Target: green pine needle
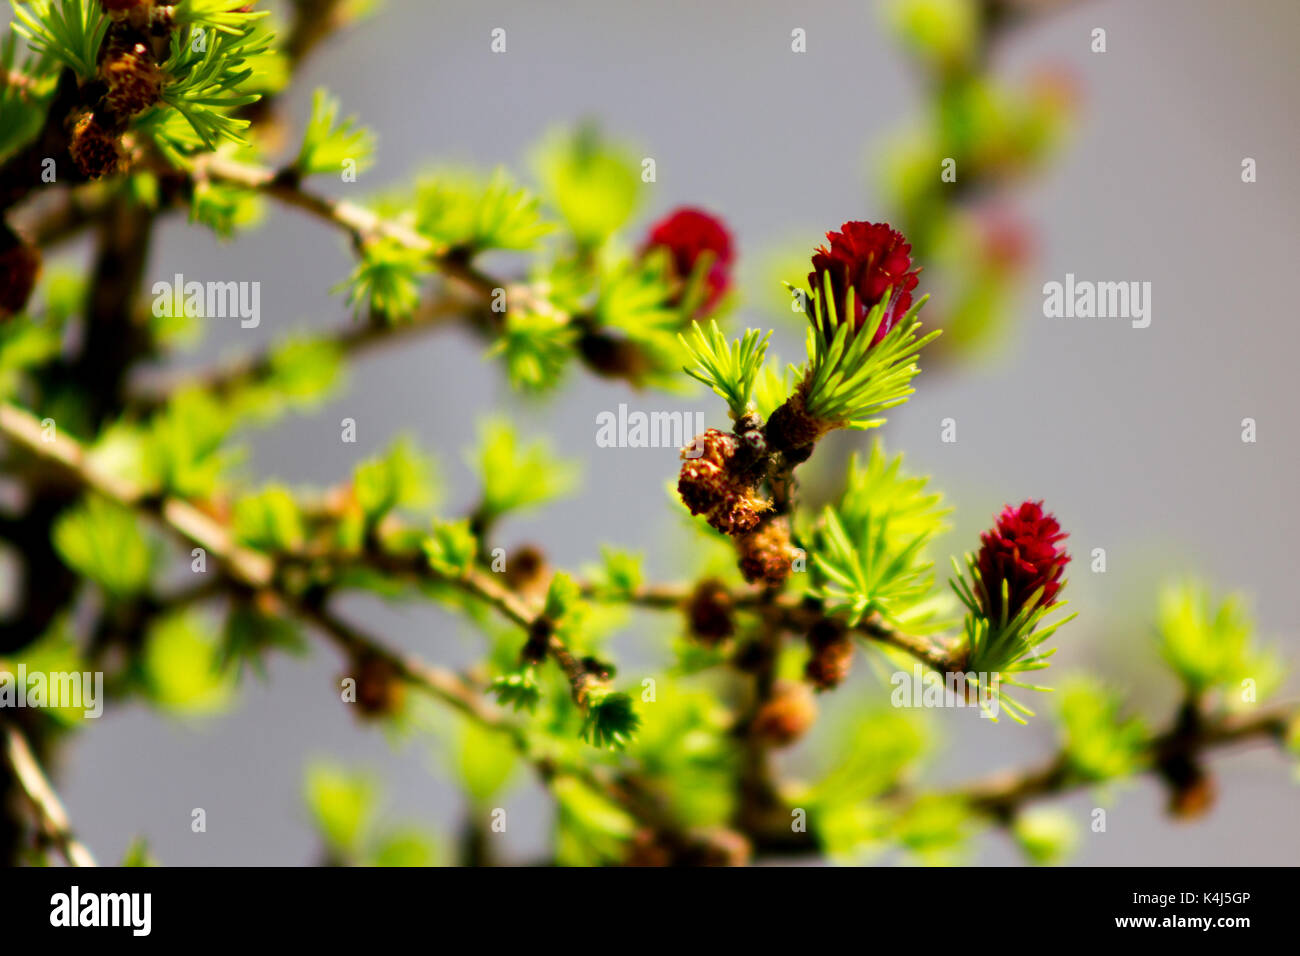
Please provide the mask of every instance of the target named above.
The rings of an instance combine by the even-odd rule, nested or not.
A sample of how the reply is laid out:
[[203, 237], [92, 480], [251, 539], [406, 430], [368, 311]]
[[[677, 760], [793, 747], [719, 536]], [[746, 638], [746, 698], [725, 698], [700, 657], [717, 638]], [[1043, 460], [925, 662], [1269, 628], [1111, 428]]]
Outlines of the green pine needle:
[[490, 420], [481, 427], [478, 447], [468, 462], [481, 479], [483, 487], [479, 511], [486, 520], [493, 521], [508, 513], [536, 507], [568, 493], [576, 484], [577, 472], [572, 464], [557, 457], [543, 440], [524, 443], [513, 425], [503, 420]]
[[176, 23], [181, 24], [205, 26], [229, 35], [237, 35], [254, 21], [269, 16], [270, 10], [251, 10], [231, 9], [230, 0], [181, 0], [174, 6]]
[[729, 344], [715, 322], [711, 320], [707, 335], [698, 322], [693, 323], [694, 342], [679, 334], [678, 339], [690, 357], [696, 364], [696, 368], [684, 367], [686, 373], [709, 387], [728, 403], [733, 418], [738, 419], [747, 413], [756, 380], [761, 370], [771, 332], [764, 334], [759, 329], [748, 329], [741, 338]]
[[422, 544], [430, 566], [437, 573], [449, 578], [457, 578], [465, 574], [472, 565], [477, 552], [478, 542], [470, 528], [469, 518], [456, 521], [434, 521], [432, 533]]
[[827, 506], [813, 532], [813, 586], [829, 611], [845, 617], [851, 625], [875, 613], [894, 625], [915, 631], [919, 626], [933, 626], [934, 605], [926, 599], [934, 584], [933, 563], [925, 557], [925, 547], [946, 528], [940, 494], [926, 491], [927, 478], [903, 475], [901, 454], [890, 461], [877, 441], [865, 466], [854, 456], [850, 462], [846, 489], [838, 506]]
[[535, 667], [527, 666], [517, 671], [502, 675], [494, 679], [489, 689], [501, 706], [509, 706], [515, 711], [525, 710], [530, 713], [535, 711], [541, 697], [541, 692]]
[[340, 106], [339, 101], [322, 88], [314, 92], [311, 114], [298, 155], [292, 166], [303, 175], [338, 173], [346, 161], [354, 162], [356, 173], [366, 169], [374, 162], [375, 138], [371, 131], [358, 125], [356, 117], [338, 118]]
[[624, 750], [641, 724], [640, 718], [635, 711], [631, 697], [624, 692], [593, 692], [589, 701], [581, 734], [583, 740], [600, 749]]
[[424, 250], [413, 248], [391, 237], [382, 237], [366, 243], [362, 248], [361, 258], [349, 278], [333, 291], [347, 289], [347, 302], [359, 316], [367, 314], [397, 321], [410, 318], [419, 306], [422, 276], [430, 270]]
[[504, 168], [497, 168], [488, 178], [474, 172], [446, 170], [418, 182], [414, 203], [416, 229], [438, 246], [473, 253], [492, 250], [525, 251], [533, 248], [554, 227], [542, 215], [539, 198], [530, 190], [517, 184]]
[[30, 9], [18, 0], [10, 0], [18, 22], [13, 24], [14, 30], [27, 39], [32, 49], [42, 55], [58, 61], [72, 69], [84, 80], [93, 80], [97, 74], [98, 51], [110, 23], [97, 0], [61, 0], [57, 4], [52, 0], [30, 0]]
[[890, 531], [890, 522], [867, 515], [850, 536], [838, 511], [827, 505], [817, 530], [813, 559], [818, 590], [829, 612], [845, 617], [851, 625], [874, 613], [894, 622], [908, 609], [923, 599], [933, 584], [932, 563], [921, 560], [921, 551], [930, 536], [921, 534], [899, 547]]
[[162, 89], [161, 100], [183, 114], [207, 149], [213, 149], [220, 140], [228, 140], [247, 146], [243, 133], [250, 121], [230, 115], [230, 111], [258, 100], [259, 94], [239, 93], [239, 88], [254, 74], [245, 61], [268, 51], [271, 37], [258, 33], [250, 23], [240, 33], [219, 32], [215, 27], [197, 51], [192, 38], [180, 30], [172, 32], [170, 54], [162, 69], [172, 78]]
[[507, 312], [504, 331], [487, 352], [488, 357], [504, 356], [509, 381], [512, 387], [524, 393], [539, 395], [554, 389], [562, 383], [568, 364], [574, 353], [574, 344], [578, 336], [576, 329], [561, 316], [531, 312]]

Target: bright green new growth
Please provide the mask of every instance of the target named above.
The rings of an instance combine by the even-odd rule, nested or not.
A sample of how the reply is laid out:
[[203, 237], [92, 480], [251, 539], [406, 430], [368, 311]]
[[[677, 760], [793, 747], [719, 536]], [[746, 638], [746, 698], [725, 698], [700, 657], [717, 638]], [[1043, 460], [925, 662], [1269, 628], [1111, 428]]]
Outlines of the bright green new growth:
[[338, 120], [340, 102], [324, 89], [317, 89], [313, 95], [312, 110], [298, 155], [292, 166], [303, 175], [338, 173], [350, 161], [353, 174], [363, 172], [374, 163], [375, 137], [370, 130], [359, 125], [357, 118], [353, 116]]
[[919, 561], [919, 553], [927, 539], [918, 536], [900, 550], [891, 549], [889, 520], [873, 522], [870, 515], [848, 532], [834, 508], [828, 505], [824, 510], [818, 530], [814, 563], [819, 572], [820, 590], [828, 611], [854, 624], [873, 613], [895, 622], [930, 590], [932, 563]]
[[1257, 698], [1263, 698], [1281, 683], [1282, 667], [1276, 655], [1256, 646], [1254, 634], [1255, 628], [1241, 595], [1232, 593], [1216, 605], [1208, 588], [1199, 582], [1183, 581], [1164, 588], [1159, 595], [1157, 624], [1162, 654], [1193, 694], [1201, 694], [1218, 687], [1226, 691], [1239, 689], [1243, 681], [1251, 681]]
[[597, 748], [612, 750], [624, 750], [630, 743], [640, 724], [640, 719], [629, 696], [625, 693], [599, 689], [589, 691], [586, 715], [581, 732], [581, 738]]
[[733, 419], [740, 419], [748, 411], [755, 382], [762, 368], [771, 330], [765, 335], [756, 329], [749, 329], [728, 347], [727, 340], [715, 321], [710, 321], [708, 334], [703, 330], [698, 322], [692, 324], [693, 341], [679, 334], [681, 344], [695, 364], [695, 368], [685, 367], [684, 372], [709, 387], [727, 402]]
[[1084, 779], [1098, 783], [1129, 776], [1138, 770], [1144, 757], [1143, 750], [1148, 734], [1140, 718], [1123, 716], [1121, 698], [1096, 678], [1081, 674], [1070, 677], [1062, 687], [1060, 695], [1060, 710], [1064, 751], [1072, 771]]
[[493, 250], [521, 251], [531, 249], [554, 228], [544, 217], [538, 196], [527, 188], [517, 185], [505, 169], [497, 168], [487, 179], [475, 172], [448, 170], [421, 180], [417, 186], [415, 201], [415, 227], [444, 251], [454, 249], [472, 253]]
[[15, 32], [27, 39], [32, 49], [45, 58], [59, 61], [73, 70], [85, 81], [96, 77], [99, 48], [108, 29], [109, 20], [103, 13], [98, 0], [31, 0], [25, 3], [18, 0], [10, 0], [17, 20], [13, 25]]
[[149, 698], [164, 710], [180, 715], [195, 716], [216, 714], [226, 708], [234, 697], [238, 672], [222, 664], [228, 657], [221, 647], [221, 635], [206, 614], [194, 609], [181, 609], [153, 619], [146, 634], [140, 665], [140, 679]]
[[381, 237], [366, 243], [362, 249], [360, 260], [349, 278], [333, 291], [347, 290], [347, 303], [358, 317], [371, 316], [381, 320], [397, 322], [412, 319], [420, 304], [422, 280], [430, 271], [427, 252], [410, 246], [393, 237]]
[[604, 140], [597, 126], [585, 123], [573, 135], [555, 134], [538, 147], [534, 162], [540, 179], [557, 210], [580, 248], [593, 248], [601, 245], [630, 219], [640, 201], [641, 185], [636, 158], [628, 151]]
[[846, 489], [838, 506], [827, 505], [814, 531], [812, 548], [813, 590], [825, 603], [827, 610], [854, 625], [874, 613], [893, 625], [916, 627], [929, 613], [926, 600], [934, 585], [933, 564], [923, 553], [931, 540], [945, 529], [940, 494], [926, 492], [927, 478], [901, 475], [902, 455], [888, 461], [879, 442], [875, 443], [864, 467], [855, 456], [850, 459]]
[[434, 521], [433, 533], [423, 544], [431, 568], [439, 574], [452, 579], [462, 577], [471, 567], [477, 551], [477, 541], [470, 528], [470, 520], [468, 518], [455, 521]]
[[213, 149], [221, 139], [248, 146], [242, 131], [249, 127], [249, 120], [230, 115], [232, 110], [258, 101], [260, 94], [240, 92], [239, 88], [253, 76], [254, 69], [245, 62], [270, 50], [271, 37], [249, 24], [240, 31], [222, 32], [213, 28], [210, 35], [200, 33], [192, 38], [177, 30], [170, 35], [170, 55], [161, 67], [171, 80], [162, 87], [161, 100], [184, 116], [206, 148]]
[[353, 489], [367, 525], [374, 525], [396, 508], [424, 509], [433, 505], [436, 472], [434, 460], [421, 453], [412, 439], [404, 438], [395, 442], [383, 456], [367, 460], [355, 468], [353, 479]]
[[157, 543], [149, 537], [135, 515], [126, 509], [97, 497], [88, 497], [79, 506], [63, 513], [54, 528], [54, 542], [64, 560], [80, 574], [95, 582], [112, 598], [123, 599], [147, 592], [161, 556]]
[[305, 775], [304, 798], [316, 830], [322, 835], [327, 855], [327, 864], [356, 866], [426, 867], [440, 864], [441, 848], [416, 826], [388, 824], [388, 813], [381, 813], [379, 785], [371, 776], [331, 763], [317, 762], [309, 766]]
[[508, 380], [513, 387], [526, 393], [538, 394], [552, 390], [561, 384], [567, 366], [573, 355], [573, 346], [577, 336], [575, 329], [561, 316], [513, 311], [508, 313], [503, 333], [488, 352], [489, 357], [504, 356]]
[[271, 552], [297, 552], [306, 541], [306, 532], [302, 514], [291, 490], [282, 484], [271, 483], [254, 493], [237, 498], [234, 506], [233, 525], [238, 540], [250, 547]]
[[531, 713], [535, 711], [541, 698], [541, 692], [535, 668], [528, 665], [517, 671], [496, 677], [489, 688], [500, 704], [511, 708], [515, 711], [523, 710]]
[[174, 7], [176, 23], [203, 26], [233, 36], [239, 35], [255, 21], [270, 15], [270, 10], [245, 10], [237, 8], [232, 9], [229, 0], [180, 0]]
[[556, 457], [544, 440], [523, 443], [513, 425], [503, 420], [489, 420], [480, 430], [479, 444], [471, 463], [482, 477], [483, 488], [479, 511], [488, 522], [511, 512], [537, 507], [566, 494], [576, 486], [577, 471], [571, 464]]

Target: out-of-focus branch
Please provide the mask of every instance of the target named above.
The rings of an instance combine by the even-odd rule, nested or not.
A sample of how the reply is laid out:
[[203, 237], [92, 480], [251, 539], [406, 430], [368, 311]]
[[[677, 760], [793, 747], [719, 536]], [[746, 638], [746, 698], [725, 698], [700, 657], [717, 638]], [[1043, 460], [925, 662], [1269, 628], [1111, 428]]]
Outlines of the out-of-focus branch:
[[14, 229], [36, 247], [47, 249], [73, 238], [103, 217], [112, 203], [112, 192], [99, 183], [66, 187], [45, 193], [25, 203], [10, 214], [10, 221]]
[[[220, 399], [242, 388], [255, 385], [269, 377], [274, 369], [274, 346], [197, 371], [172, 372], [139, 382], [132, 389], [130, 404], [135, 411], [155, 411], [181, 386], [203, 388]], [[342, 326], [320, 337], [335, 346], [348, 357], [354, 358], [383, 347], [399, 344], [406, 340], [463, 319], [473, 308], [449, 294], [426, 302], [408, 319], [395, 323], [376, 317]]]
[[207, 179], [262, 193], [286, 205], [303, 210], [318, 219], [344, 230], [356, 241], [380, 237], [390, 238], [412, 249], [433, 252], [433, 244], [409, 226], [381, 217], [366, 207], [346, 201], [333, 199], [306, 189], [291, 170], [276, 170], [234, 160], [216, 153], [209, 153], [195, 158], [192, 176], [197, 180]]
[[299, 209], [344, 231], [357, 243], [376, 238], [387, 238], [415, 251], [427, 253], [432, 266], [485, 299], [490, 299], [497, 289], [510, 288], [512, 300], [554, 314], [558, 311], [529, 288], [481, 272], [469, 262], [459, 249], [437, 249], [432, 242], [406, 223], [382, 217], [366, 207], [346, 201], [329, 198], [306, 188], [292, 168], [277, 170], [238, 161], [210, 152], [196, 159], [192, 176], [197, 179], [205, 178], [265, 194], [288, 206]]
[[[1019, 813], [1030, 804], [1063, 796], [1095, 785], [1099, 782], [1074, 772], [1067, 755], [1062, 751], [1036, 767], [1000, 771], [945, 790], [929, 791], [903, 787], [881, 798], [884, 804], [902, 810], [922, 796], [935, 796], [964, 803], [973, 813], [1001, 827], [1013, 823]], [[1179, 717], [1169, 728], [1148, 738], [1137, 748], [1143, 759], [1141, 775], [1161, 775], [1161, 765], [1171, 757], [1201, 758], [1215, 751], [1242, 744], [1272, 742], [1281, 747], [1294, 720], [1300, 719], [1300, 705], [1294, 702], [1262, 708], [1254, 713], [1207, 715], [1198, 719], [1195, 733], [1187, 733]], [[785, 853], [814, 853], [821, 850], [815, 834], [816, 821], [811, 819], [811, 829], [801, 833], [791, 833], [788, 813], [773, 815], [782, 824], [753, 835], [757, 850]]]
[[36, 815], [38, 830], [42, 836], [53, 844], [69, 866], [92, 867], [96, 864], [91, 853], [73, 834], [68, 815], [60, 799], [47, 778], [22, 732], [12, 722], [4, 721], [0, 726], [3, 731], [4, 757], [12, 771], [22, 793]]
[[[306, 188], [292, 169], [277, 170], [238, 161], [213, 153], [196, 158], [191, 176], [196, 181], [207, 179], [261, 193], [345, 232], [356, 246], [377, 238], [385, 238], [427, 255], [430, 266], [467, 294], [469, 299], [446, 290], [422, 306], [408, 321], [388, 321], [378, 317], [328, 334], [326, 338], [350, 352], [380, 346], [386, 342], [441, 327], [458, 318], [476, 332], [493, 334], [490, 306], [500, 288], [508, 290], [508, 299], [522, 308], [541, 311], [583, 327], [584, 317], [563, 315], [532, 286], [491, 275], [477, 268], [460, 249], [438, 249], [431, 241], [402, 221], [384, 218], [362, 205], [327, 197]], [[222, 393], [234, 387], [255, 383], [270, 373], [270, 350], [184, 376], [186, 384], [196, 383]], [[157, 407], [177, 385], [174, 381], [142, 388], [133, 403], [146, 410]], [[611, 370], [583, 351], [580, 358], [598, 375], [624, 375]]]
[[[83, 93], [72, 70], [63, 69], [42, 128], [31, 142], [8, 158], [0, 168], [0, 213], [4, 213], [42, 184], [43, 162], [49, 158], [63, 159], [68, 156], [69, 132], [64, 121], [72, 110], [81, 102]], [[60, 163], [60, 169], [68, 168], [67, 176], [74, 182], [83, 181], [74, 164], [69, 161]]]
[[[1147, 740], [1140, 749], [1149, 764], [1148, 772], [1156, 772], [1163, 762], [1174, 756], [1195, 757], [1211, 750], [1251, 741], [1283, 743], [1290, 723], [1300, 711], [1296, 704], [1280, 704], [1254, 712], [1202, 718], [1195, 733], [1185, 733], [1177, 724]], [[1067, 756], [1060, 754], [1036, 768], [1000, 772], [949, 791], [946, 795], [963, 801], [981, 814], [1003, 821], [1011, 819], [1025, 804], [1091, 785], [1091, 781], [1072, 774]]]
[[500, 584], [495, 576], [472, 567], [457, 576], [440, 575], [430, 567], [424, 555], [419, 552], [399, 553], [373, 544], [364, 554], [339, 558], [342, 565], [355, 564], [415, 582], [437, 581], [455, 588], [481, 601], [518, 626], [536, 645], [540, 657], [544, 654], [551, 656], [564, 673], [575, 703], [584, 709], [587, 705], [587, 693], [592, 679], [555, 630], [554, 625], [532, 602]]
[[132, 483], [101, 471], [89, 460], [80, 444], [62, 433], [47, 432], [36, 419], [24, 410], [10, 404], [0, 404], [0, 435], [41, 459], [57, 465], [79, 484], [125, 506], [150, 514], [223, 562], [244, 583], [257, 589], [270, 586], [274, 569], [272, 562], [263, 555], [239, 546], [224, 525], [186, 501], [173, 497], [149, 495]]
[[[99, 472], [76, 441], [61, 435], [46, 440], [39, 422], [27, 412], [11, 404], [0, 404], [0, 435], [61, 470], [82, 487], [147, 514], [183, 540], [205, 547], [222, 564], [230, 580], [241, 588], [271, 591], [284, 605], [349, 654], [374, 657], [390, 665], [401, 678], [491, 729], [505, 734], [546, 780], [558, 775], [569, 775], [605, 794], [643, 824], [689, 846], [693, 838], [680, 832], [652, 799], [591, 768], [558, 764], [549, 756], [535, 754], [526, 732], [484, 701], [480, 692], [458, 675], [391, 650], [327, 609], [319, 595], [301, 597], [284, 588], [272, 559], [234, 544], [229, 529], [190, 503], [176, 498], [147, 496], [130, 483]], [[526, 602], [481, 573], [472, 570], [461, 577], [443, 579], [484, 601], [533, 634], [546, 619]], [[425, 577], [437, 577], [425, 562], [389, 556], [386, 564]], [[576, 679], [563, 659], [570, 654], [553, 633], [547, 646], [573, 683]], [[574, 684], [575, 698], [581, 690]]]

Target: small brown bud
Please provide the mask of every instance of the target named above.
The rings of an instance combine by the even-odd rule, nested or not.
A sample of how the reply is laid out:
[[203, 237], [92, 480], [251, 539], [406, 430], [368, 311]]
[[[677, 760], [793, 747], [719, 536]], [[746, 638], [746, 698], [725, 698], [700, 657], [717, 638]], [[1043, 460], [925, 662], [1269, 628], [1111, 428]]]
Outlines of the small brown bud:
[[833, 689], [845, 680], [851, 668], [853, 653], [852, 638], [841, 623], [830, 619], [822, 619], [815, 624], [807, 636], [810, 653], [805, 669], [805, 678], [819, 690]]
[[687, 616], [691, 633], [705, 644], [714, 645], [731, 636], [735, 630], [732, 599], [726, 586], [718, 579], [704, 579], [695, 587], [687, 606]]
[[405, 697], [405, 686], [396, 666], [385, 658], [373, 655], [363, 655], [354, 662], [356, 689], [356, 704], [364, 718], [375, 719], [393, 715], [400, 710]]
[[775, 518], [758, 530], [739, 538], [740, 569], [745, 579], [751, 583], [761, 582], [773, 586], [779, 585], [786, 581], [792, 572], [795, 551], [791, 543], [789, 525], [785, 518]]
[[1217, 790], [1213, 777], [1206, 775], [1187, 786], [1171, 793], [1168, 811], [1175, 817], [1183, 820], [1191, 820], [1202, 816], [1212, 808], [1217, 798]]
[[162, 83], [162, 74], [150, 49], [143, 42], [131, 42], [127, 39], [112, 44], [100, 63], [100, 75], [109, 89], [104, 100], [113, 113], [124, 118], [140, 113], [158, 101]]
[[805, 734], [816, 718], [817, 708], [812, 692], [804, 684], [790, 681], [778, 681], [769, 700], [762, 705], [751, 724], [751, 732], [756, 737], [778, 747], [789, 745]]
[[732, 659], [732, 664], [736, 669], [746, 673], [758, 673], [772, 658], [772, 651], [762, 641], [750, 640], [742, 644], [737, 650]]
[[531, 624], [529, 630], [529, 636], [521, 651], [521, 661], [525, 664], [539, 664], [544, 661], [549, 650], [552, 633], [552, 624], [544, 617], [539, 616]]
[[774, 452], [778, 451], [797, 462], [806, 460], [816, 442], [828, 429], [827, 424], [807, 414], [803, 390], [798, 390], [769, 417], [765, 430], [768, 447]]
[[101, 125], [95, 113], [86, 111], [77, 121], [73, 130], [69, 151], [79, 170], [90, 179], [97, 179], [116, 171], [122, 158], [122, 152], [118, 136]]
[[1212, 776], [1193, 758], [1185, 754], [1177, 754], [1162, 762], [1159, 769], [1169, 788], [1168, 812], [1177, 819], [1190, 820], [1202, 816], [1212, 808], [1217, 796], [1217, 789]]
[[544, 596], [549, 586], [552, 575], [544, 554], [535, 546], [526, 544], [521, 546], [506, 557], [504, 579], [508, 588], [530, 598], [539, 598]]
[[589, 332], [578, 339], [577, 347], [588, 367], [598, 374], [607, 377], [626, 379], [636, 383], [649, 371], [647, 358], [642, 349], [630, 340], [616, 338], [600, 332]]
[[616, 665], [592, 656], [584, 656], [579, 663], [583, 671], [598, 681], [607, 682], [616, 676], [617, 672]]

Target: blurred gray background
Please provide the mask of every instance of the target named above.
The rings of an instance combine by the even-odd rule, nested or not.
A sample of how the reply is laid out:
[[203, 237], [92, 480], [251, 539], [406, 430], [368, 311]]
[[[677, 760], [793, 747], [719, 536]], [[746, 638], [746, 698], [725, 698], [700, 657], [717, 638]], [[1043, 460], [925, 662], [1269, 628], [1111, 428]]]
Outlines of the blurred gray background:
[[[1261, 629], [1297, 660], [1300, 592], [1294, 585], [1300, 516], [1293, 492], [1297, 472], [1294, 280], [1300, 193], [1296, 186], [1299, 5], [1292, 0], [1119, 0], [1082, 3], [1013, 34], [997, 53], [997, 69], [1014, 78], [1045, 62], [1075, 74], [1084, 100], [1077, 135], [1054, 164], [1015, 199], [1042, 238], [1016, 313], [1017, 332], [991, 361], [921, 376], [916, 397], [888, 426], [889, 447], [907, 452], [912, 470], [932, 473], [957, 510], [950, 551], [965, 550], [1003, 502], [1044, 497], [1072, 533], [1072, 602], [1082, 617], [1061, 635], [1060, 669], [1087, 664], [1134, 693], [1137, 706], [1159, 720], [1174, 700], [1172, 681], [1158, 670], [1149, 629], [1156, 581], [1187, 570], [1252, 595]], [[885, 205], [873, 192], [872, 145], [907, 121], [922, 101], [918, 79], [884, 32], [876, 5], [864, 2], [422, 2], [391, 0], [381, 15], [331, 43], [312, 59], [285, 106], [299, 129], [314, 85], [326, 84], [380, 136], [379, 162], [355, 189], [382, 189], [434, 160], [523, 168], [530, 147], [550, 127], [592, 116], [657, 159], [659, 175], [639, 223], [688, 201], [720, 212], [736, 231], [743, 263], [856, 218], [879, 218]], [[138, 833], [166, 864], [307, 864], [318, 854], [300, 797], [304, 762], [325, 756], [370, 769], [385, 783], [388, 815], [454, 832], [462, 805], [433, 747], [420, 735], [398, 740], [357, 724], [335, 694], [339, 659], [321, 646], [307, 660], [276, 659], [269, 683], [246, 682], [232, 712], [204, 722], [174, 721], [134, 705], [109, 712], [70, 746], [60, 779], [75, 825], [102, 860], [115, 861]], [[716, 400], [673, 401], [576, 374], [564, 394], [541, 407], [519, 404], [471, 337], [447, 330], [365, 358], [337, 402], [254, 435], [253, 473], [324, 486], [403, 431], [440, 455], [454, 514], [475, 498], [462, 458], [480, 414], [501, 408], [584, 464], [580, 495], [503, 529], [504, 543], [543, 541], [559, 565], [573, 567], [598, 556], [600, 543], [647, 547], [652, 578], [677, 579], [663, 485], [676, 468], [673, 451], [597, 449], [594, 414], [626, 400], [635, 408], [721, 411]], [[1216, 757], [1222, 793], [1214, 813], [1190, 825], [1166, 820], [1160, 788], [1145, 782], [1121, 793], [1104, 834], [1083, 833], [1078, 864], [1293, 864], [1300, 861], [1300, 803], [1290, 767], [1272, 751], [1255, 750]], [[161, 232], [149, 275], [261, 280], [262, 328], [219, 323], [190, 364], [242, 351], [296, 327], [338, 325], [346, 316], [328, 290], [348, 273], [351, 257], [339, 238], [295, 212], [273, 207], [263, 228], [228, 246], [174, 219]], [[933, 776], [947, 781], [1043, 759], [1055, 745], [1048, 723], [995, 727], [962, 710], [938, 714], [946, 742]], [[1142, 331], [1121, 320], [1045, 320], [1038, 289], [1069, 271], [1081, 278], [1151, 281], [1154, 320]], [[392, 641], [451, 663], [467, 659], [473, 635], [441, 612], [354, 601], [345, 610]], [[544, 849], [550, 805], [524, 773], [509, 798], [508, 860], [534, 859]], [[1004, 836], [981, 839], [976, 861], [999, 864], [1020, 860]], [[787, 320], [777, 333], [782, 356], [795, 357], [803, 333]], [[1085, 557], [1094, 546], [1108, 549], [1109, 573], [1089, 574]], [[509, 54], [489, 54], [489, 30], [508, 29]], [[358, 420], [358, 445], [338, 442], [341, 417]], [[1092, 27], [1107, 28], [1109, 53], [1088, 52]], [[1094, 799], [1083, 794], [1064, 803], [1083, 823]], [[790, 29], [807, 29], [808, 53], [789, 53]], [[208, 833], [190, 833], [190, 808], [207, 809]], [[1241, 418], [1258, 420], [1258, 444], [1240, 442]], [[740, 320], [770, 327], [771, 317], [741, 303]], [[1240, 160], [1257, 159], [1259, 182], [1240, 183]], [[954, 416], [958, 443], [939, 442], [939, 421]], [[655, 623], [642, 621], [619, 646], [626, 648]]]

